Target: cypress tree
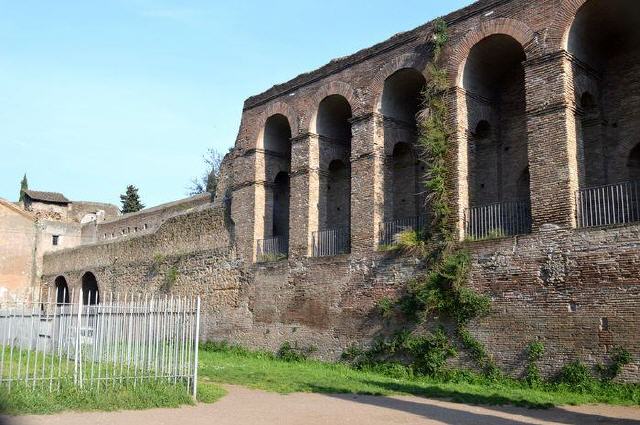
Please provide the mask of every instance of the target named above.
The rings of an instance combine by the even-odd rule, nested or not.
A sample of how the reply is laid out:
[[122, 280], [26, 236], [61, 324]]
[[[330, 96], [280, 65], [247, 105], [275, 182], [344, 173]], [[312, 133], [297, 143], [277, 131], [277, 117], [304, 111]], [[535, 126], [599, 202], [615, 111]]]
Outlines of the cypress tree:
[[21, 180], [19, 198], [19, 202], [22, 202], [24, 198], [24, 191], [28, 190], [28, 180], [26, 174], [26, 172]]

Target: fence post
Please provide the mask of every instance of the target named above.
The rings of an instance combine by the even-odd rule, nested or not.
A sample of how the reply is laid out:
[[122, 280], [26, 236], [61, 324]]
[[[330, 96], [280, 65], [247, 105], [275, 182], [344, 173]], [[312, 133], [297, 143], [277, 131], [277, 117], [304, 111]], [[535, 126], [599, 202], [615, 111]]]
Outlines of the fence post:
[[79, 381], [79, 355], [80, 349], [81, 327], [82, 308], [83, 302], [83, 289], [80, 287], [78, 302], [77, 327], [75, 346], [74, 365], [74, 383], [80, 387], [82, 387], [81, 378]]
[[195, 311], [196, 319], [196, 324], [194, 338], [194, 358], [193, 381], [193, 391], [192, 395], [195, 402], [197, 395], [197, 390], [198, 368], [198, 351], [200, 320], [200, 296], [198, 296], [196, 303], [196, 313]]

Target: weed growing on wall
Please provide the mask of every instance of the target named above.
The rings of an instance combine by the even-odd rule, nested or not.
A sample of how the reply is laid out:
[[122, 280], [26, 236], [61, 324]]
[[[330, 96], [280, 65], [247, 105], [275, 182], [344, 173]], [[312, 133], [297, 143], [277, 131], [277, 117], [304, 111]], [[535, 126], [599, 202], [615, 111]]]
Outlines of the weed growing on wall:
[[174, 285], [177, 280], [179, 274], [176, 266], [171, 266], [167, 271], [164, 276], [164, 278], [160, 288], [162, 292], [166, 293], [170, 293]]
[[596, 369], [599, 373], [603, 381], [608, 382], [612, 381], [619, 375], [623, 368], [625, 366], [631, 363], [632, 359], [631, 354], [625, 349], [621, 347], [614, 347], [611, 352], [611, 361], [609, 365], [597, 364]]
[[529, 345], [527, 352], [527, 358], [526, 375], [525, 379], [528, 384], [532, 387], [537, 387], [542, 383], [542, 379], [540, 373], [537, 363], [541, 359], [544, 354], [545, 349], [544, 345], [540, 342], [534, 342]]
[[318, 350], [314, 346], [305, 347], [299, 347], [297, 342], [292, 343], [285, 341], [280, 347], [276, 353], [276, 357], [281, 360], [292, 362], [299, 362], [305, 360], [312, 354]]
[[153, 259], [149, 267], [148, 274], [151, 276], [156, 276], [159, 272], [161, 266], [165, 259], [165, 256], [161, 254], [157, 253], [153, 255]]
[[[418, 116], [419, 134], [418, 142], [426, 165], [424, 184], [428, 194], [428, 206], [432, 219], [429, 234], [414, 232], [403, 234], [398, 245], [402, 250], [423, 256], [428, 272], [408, 283], [406, 295], [396, 304], [408, 323], [406, 329], [434, 317], [447, 319], [455, 324], [455, 331], [449, 333], [441, 327], [427, 335], [418, 335], [406, 330], [387, 338], [376, 341], [369, 350], [360, 352], [346, 352], [345, 357], [353, 362], [368, 365], [381, 362], [388, 364], [400, 359], [409, 361], [413, 372], [422, 375], [437, 375], [443, 373], [447, 360], [457, 355], [450, 336], [456, 336], [461, 344], [485, 371], [493, 375], [497, 370], [482, 344], [471, 335], [467, 328], [469, 321], [488, 313], [490, 306], [490, 299], [477, 293], [467, 285], [470, 258], [469, 253], [459, 247], [453, 225], [451, 198], [448, 185], [450, 168], [447, 163], [452, 133], [448, 125], [449, 113], [446, 98], [448, 79], [446, 70], [440, 66], [442, 52], [448, 40], [447, 25], [443, 20], [437, 20], [434, 27], [433, 44], [433, 60], [427, 65], [428, 81], [423, 93], [423, 107]], [[388, 302], [381, 302], [378, 307], [385, 318], [389, 318], [391, 309]]]

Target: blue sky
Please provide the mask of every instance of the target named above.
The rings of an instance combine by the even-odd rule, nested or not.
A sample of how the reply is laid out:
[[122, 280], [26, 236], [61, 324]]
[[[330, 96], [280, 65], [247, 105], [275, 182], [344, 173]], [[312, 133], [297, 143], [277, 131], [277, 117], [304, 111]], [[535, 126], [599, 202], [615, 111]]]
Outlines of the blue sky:
[[59, 191], [74, 200], [90, 200], [117, 203], [127, 184], [136, 184], [147, 207], [184, 197], [190, 179], [203, 172], [202, 155], [211, 146], [223, 153], [234, 144], [244, 99], [322, 65], [334, 58], [349, 54], [473, 2], [469, 0], [370, 0], [338, 1], [243, 0], [235, 2], [183, 0], [0, 0], [0, 134], [2, 149], [0, 156], [0, 197], [16, 201], [21, 177], [26, 171], [31, 189]]

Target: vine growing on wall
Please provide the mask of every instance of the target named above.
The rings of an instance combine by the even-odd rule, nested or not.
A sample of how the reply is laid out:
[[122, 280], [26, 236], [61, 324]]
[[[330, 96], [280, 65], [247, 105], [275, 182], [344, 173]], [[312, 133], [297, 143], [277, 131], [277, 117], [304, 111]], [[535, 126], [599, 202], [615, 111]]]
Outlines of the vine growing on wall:
[[[471, 320], [487, 314], [490, 308], [490, 298], [479, 294], [467, 285], [469, 270], [470, 254], [458, 244], [452, 213], [450, 190], [448, 185], [450, 169], [447, 165], [452, 134], [448, 121], [450, 115], [447, 103], [448, 77], [446, 70], [441, 65], [442, 52], [449, 38], [446, 23], [441, 18], [435, 22], [433, 38], [433, 60], [427, 65], [428, 81], [423, 92], [422, 110], [418, 115], [419, 136], [418, 141], [427, 170], [424, 179], [429, 211], [431, 215], [431, 224], [428, 234], [422, 235], [423, 257], [427, 272], [413, 280], [407, 286], [407, 293], [396, 305], [408, 322], [405, 330], [398, 332], [391, 338], [376, 341], [368, 351], [352, 351], [344, 353], [346, 358], [362, 363], [375, 363], [376, 359], [387, 361], [391, 358], [410, 358], [413, 372], [432, 375], [440, 373], [446, 365], [446, 359], [456, 355], [451, 338], [455, 337], [482, 369], [492, 374], [497, 370], [482, 344], [472, 336], [467, 327]], [[417, 335], [407, 329], [435, 317], [453, 322], [456, 331], [448, 332], [442, 327], [428, 335]], [[388, 301], [379, 307], [389, 317]]]
[[463, 347], [467, 349], [472, 357], [482, 368], [491, 373], [495, 373], [495, 367], [482, 344], [472, 336], [467, 327], [470, 321], [487, 314], [490, 308], [490, 301], [488, 297], [479, 294], [468, 286], [470, 257], [468, 252], [459, 246], [453, 218], [449, 184], [451, 171], [447, 164], [453, 134], [449, 125], [450, 112], [447, 101], [448, 77], [446, 69], [441, 66], [441, 56], [448, 39], [447, 24], [441, 18], [435, 22], [433, 58], [427, 67], [428, 81], [423, 94], [423, 108], [418, 118], [419, 130], [418, 142], [423, 154], [426, 165], [425, 186], [428, 193], [429, 210], [432, 215], [431, 229], [429, 237], [432, 242], [432, 249], [426, 260], [430, 271], [423, 277], [412, 282], [403, 303], [418, 311], [418, 320], [436, 315], [445, 316], [456, 324], [456, 334]]

